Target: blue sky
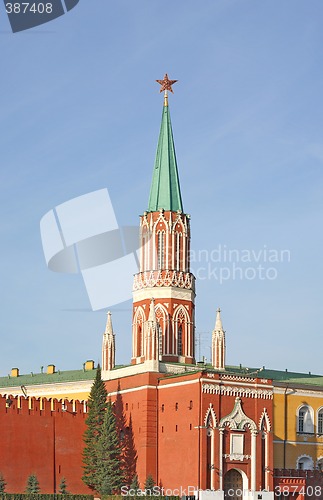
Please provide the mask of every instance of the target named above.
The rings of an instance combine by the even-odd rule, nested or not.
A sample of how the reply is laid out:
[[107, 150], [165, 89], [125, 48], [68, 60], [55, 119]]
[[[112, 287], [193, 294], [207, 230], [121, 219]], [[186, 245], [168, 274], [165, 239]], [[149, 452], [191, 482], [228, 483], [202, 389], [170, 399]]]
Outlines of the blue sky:
[[[134, 225], [147, 206], [163, 103], [155, 81], [166, 73], [178, 81], [169, 100], [185, 211], [192, 216], [192, 249], [210, 257], [193, 263], [193, 270], [208, 270], [209, 279], [197, 280], [196, 330], [200, 340], [197, 354], [208, 356], [216, 308], [220, 305], [227, 338], [227, 363], [323, 373], [322, 269], [323, 163], [323, 64], [322, 2], [255, 0], [151, 1], [81, 0], [75, 8], [57, 20], [29, 31], [12, 34], [2, 3], [0, 7], [1, 78], [0, 109], [0, 222], [1, 232], [0, 263], [1, 335], [0, 374], [6, 376], [16, 365], [24, 373], [40, 371], [40, 366], [54, 363], [60, 370], [81, 368], [86, 359], [99, 360], [106, 311], [92, 312], [81, 277], [48, 271], [41, 247], [39, 223], [43, 215], [54, 207], [77, 196], [107, 187], [120, 225]], [[276, 279], [246, 279], [245, 268], [260, 265], [255, 261], [242, 265], [243, 279], [233, 279], [232, 263], [214, 262], [210, 256], [218, 248], [253, 251], [256, 256], [262, 249], [288, 250], [291, 260], [261, 265], [275, 268]], [[111, 308], [117, 339], [117, 362], [127, 364], [131, 355], [131, 300]], [[215, 275], [219, 267], [229, 268], [230, 278], [221, 284]]]

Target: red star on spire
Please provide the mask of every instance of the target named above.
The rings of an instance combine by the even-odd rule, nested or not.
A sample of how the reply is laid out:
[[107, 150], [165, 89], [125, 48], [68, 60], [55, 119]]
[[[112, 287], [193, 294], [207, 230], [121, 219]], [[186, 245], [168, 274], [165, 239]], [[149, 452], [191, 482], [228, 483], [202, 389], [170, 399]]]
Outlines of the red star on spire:
[[174, 84], [179, 80], [169, 80], [167, 73], [166, 73], [163, 80], [157, 80], [155, 81], [161, 85], [160, 92], [165, 91], [171, 91], [173, 94], [172, 85]]

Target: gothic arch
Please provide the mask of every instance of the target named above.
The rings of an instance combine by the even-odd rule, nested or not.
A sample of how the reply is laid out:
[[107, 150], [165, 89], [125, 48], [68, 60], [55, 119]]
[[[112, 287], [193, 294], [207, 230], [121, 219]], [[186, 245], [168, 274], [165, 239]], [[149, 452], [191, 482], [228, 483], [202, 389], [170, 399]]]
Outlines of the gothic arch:
[[270, 419], [268, 415], [267, 410], [265, 407], [259, 421], [259, 430], [263, 430], [265, 432], [270, 432], [271, 430], [271, 424]]
[[160, 212], [160, 213], [153, 225], [153, 229], [156, 233], [161, 230], [164, 230], [166, 233], [168, 230], [168, 225], [163, 212]]
[[[187, 231], [182, 219], [180, 215], [178, 215], [174, 221], [172, 225], [172, 232], [176, 233], [177, 232], [182, 234], [185, 235], [187, 234]], [[180, 228], [177, 228], [177, 225], [180, 225]]]
[[176, 352], [180, 355], [186, 355], [188, 347], [189, 342], [190, 326], [190, 320], [188, 312], [183, 305], [178, 305], [175, 310], [173, 316], [173, 326], [174, 338], [176, 345]]
[[[210, 405], [207, 411], [206, 412], [204, 420], [204, 425], [207, 427], [216, 428], [217, 424], [217, 419], [212, 403], [210, 403]], [[212, 425], [208, 425], [210, 424], [211, 421], [212, 423]]]
[[145, 314], [144, 310], [140, 305], [136, 310], [133, 321], [133, 349], [134, 357], [138, 357], [142, 356], [144, 351], [143, 347], [144, 341], [144, 334]]
[[242, 409], [241, 404], [241, 400], [238, 396], [235, 400], [235, 404], [233, 409], [230, 414], [226, 416], [221, 419], [219, 424], [219, 428], [223, 428], [228, 425], [232, 430], [243, 430], [246, 426], [251, 430], [249, 431], [256, 433], [257, 431], [257, 427], [254, 421], [247, 416]]
[[156, 319], [158, 324], [159, 338], [159, 354], [167, 353], [169, 349], [169, 319], [169, 315], [167, 309], [164, 305], [158, 303], [155, 305], [155, 309]]

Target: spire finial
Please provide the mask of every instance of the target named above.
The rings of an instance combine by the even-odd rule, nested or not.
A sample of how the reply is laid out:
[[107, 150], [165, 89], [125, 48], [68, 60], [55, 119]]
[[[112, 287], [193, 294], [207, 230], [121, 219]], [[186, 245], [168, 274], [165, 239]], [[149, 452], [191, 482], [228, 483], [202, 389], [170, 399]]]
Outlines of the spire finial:
[[220, 312], [221, 314], [221, 309], [217, 307], [216, 316], [215, 330], [223, 330], [222, 322]]
[[172, 85], [174, 84], [179, 80], [169, 80], [167, 73], [166, 73], [163, 80], [157, 80], [155, 81], [161, 85], [160, 92], [164, 91], [164, 107], [167, 107], [168, 105], [168, 91], [172, 92], [173, 94]]
[[107, 315], [106, 329], [105, 332], [107, 334], [112, 334], [114, 333], [113, 330], [111, 314], [110, 310], [109, 312], [108, 310]]

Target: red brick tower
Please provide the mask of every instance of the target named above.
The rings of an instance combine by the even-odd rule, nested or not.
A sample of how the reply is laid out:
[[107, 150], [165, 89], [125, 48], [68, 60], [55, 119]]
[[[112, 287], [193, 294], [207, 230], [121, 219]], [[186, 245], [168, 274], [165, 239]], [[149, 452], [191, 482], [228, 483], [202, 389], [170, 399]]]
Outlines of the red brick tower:
[[[170, 81], [166, 74], [164, 80], [160, 81], [164, 95], [164, 104], [148, 208], [140, 218], [140, 239], [141, 245], [139, 273], [135, 275], [133, 290], [133, 336], [132, 363], [137, 364], [149, 361], [157, 363], [154, 369], [158, 369], [158, 361], [194, 363], [194, 320], [195, 278], [190, 272], [190, 217], [183, 210], [172, 129], [168, 104], [168, 90], [172, 91], [171, 86], [176, 81]], [[154, 304], [157, 340], [157, 348], [152, 359], [150, 346], [152, 327], [150, 318], [152, 318], [151, 307], [152, 298]]]

